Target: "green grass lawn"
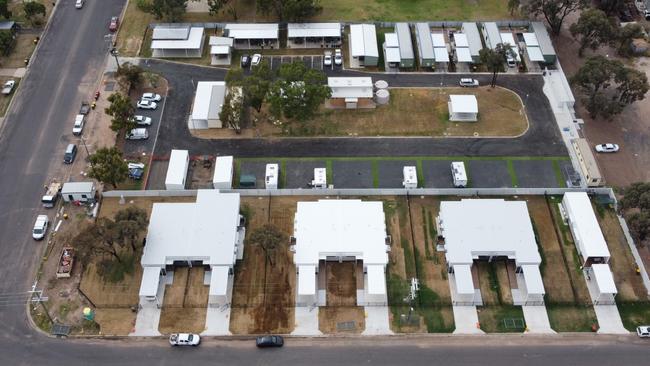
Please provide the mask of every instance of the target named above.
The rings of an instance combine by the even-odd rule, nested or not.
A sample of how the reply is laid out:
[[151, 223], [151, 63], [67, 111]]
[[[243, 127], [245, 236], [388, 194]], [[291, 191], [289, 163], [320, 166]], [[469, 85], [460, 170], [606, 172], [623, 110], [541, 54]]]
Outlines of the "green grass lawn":
[[592, 325], [597, 324], [597, 319], [594, 311], [592, 305], [555, 305], [547, 304], [546, 306], [550, 324], [552, 329], [558, 332], [592, 332]]
[[513, 319], [519, 322], [524, 320], [523, 310], [522, 310], [521, 306], [503, 305], [492, 305], [485, 307], [479, 307], [478, 315], [481, 329], [488, 333], [522, 333], [525, 329], [525, 324], [523, 328], [521, 323], [514, 327], [507, 327], [504, 321], [505, 319], [507, 321]]
[[617, 304], [621, 318], [626, 329], [630, 331], [635, 331], [637, 326], [642, 325], [646, 325], [650, 324], [650, 302], [628, 302], [624, 303], [617, 303]]

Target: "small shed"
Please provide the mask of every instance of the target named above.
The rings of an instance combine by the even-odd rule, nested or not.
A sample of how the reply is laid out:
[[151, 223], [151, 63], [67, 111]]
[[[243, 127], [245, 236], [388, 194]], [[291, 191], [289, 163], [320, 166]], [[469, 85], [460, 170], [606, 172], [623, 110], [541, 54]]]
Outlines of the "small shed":
[[156, 26], [153, 30], [151, 46], [153, 57], [163, 58], [170, 57], [193, 58], [198, 58], [202, 57], [204, 40], [204, 28], [192, 26], [188, 24], [181, 24], [172, 26]]
[[450, 95], [448, 103], [449, 113], [449, 121], [475, 122], [478, 120], [478, 105], [476, 97], [473, 95]]
[[61, 191], [61, 196], [65, 202], [77, 202], [90, 203], [95, 202], [96, 187], [94, 182], [68, 182], [64, 183]]
[[435, 64], [435, 57], [431, 35], [431, 31], [428, 23], [415, 23], [415, 34], [416, 42], [418, 49], [418, 59], [420, 67], [433, 67]]
[[408, 23], [396, 23], [394, 29], [398, 39], [398, 44], [400, 56], [400, 62], [399, 66], [402, 68], [410, 68], [414, 67], [415, 63], [415, 59], [412, 40], [410, 27]]
[[210, 50], [211, 60], [211, 65], [231, 65], [231, 57], [232, 49], [234, 41], [233, 38], [212, 36], [209, 39]]
[[404, 166], [403, 169], [403, 180], [402, 184], [405, 189], [412, 189], [417, 188], [418, 183], [417, 178], [417, 171], [415, 166]]
[[287, 27], [287, 46], [290, 48], [329, 48], [341, 46], [341, 23], [289, 23]]
[[267, 164], [265, 171], [265, 188], [270, 190], [271, 189], [278, 189], [279, 173], [279, 164]]
[[604, 185], [605, 181], [600, 171], [596, 160], [589, 144], [585, 138], [578, 138], [570, 140], [579, 163], [580, 169], [588, 187], [596, 187]]
[[612, 272], [608, 264], [593, 264], [587, 273], [591, 281], [594, 281], [596, 287], [592, 294], [592, 300], [595, 305], [615, 305], [615, 297], [617, 293], [617, 289], [615, 283]]
[[213, 178], [213, 188], [218, 189], [232, 189], [232, 182], [234, 170], [233, 164], [234, 160], [233, 156], [217, 156], [215, 163], [215, 168]]
[[165, 182], [165, 186], [167, 190], [184, 190], [185, 186], [186, 178], [189, 166], [189, 154], [188, 150], [172, 150], [167, 171]]
[[360, 66], [377, 66], [379, 57], [378, 44], [376, 34], [376, 28], [374, 24], [352, 24], [350, 27], [350, 50], [351, 57], [357, 61]]
[[188, 123], [189, 129], [199, 129], [222, 128], [223, 125], [219, 117], [227, 92], [226, 83], [223, 81], [198, 81], [194, 101], [192, 107], [192, 111]]
[[276, 23], [267, 24], [261, 23], [232, 23], [230, 24], [226, 24], [224, 31], [224, 36], [229, 37], [234, 39], [234, 46], [236, 49], [279, 48], [279, 25]]

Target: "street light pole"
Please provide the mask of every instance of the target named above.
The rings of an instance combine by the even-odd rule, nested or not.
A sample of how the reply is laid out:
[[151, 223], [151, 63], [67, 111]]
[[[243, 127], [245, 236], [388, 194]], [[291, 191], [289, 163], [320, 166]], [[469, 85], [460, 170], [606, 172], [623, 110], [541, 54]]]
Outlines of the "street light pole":
[[114, 47], [110, 49], [110, 54], [115, 57], [115, 59], [117, 66], [117, 70], [119, 73], [120, 69], [120, 65], [118, 57], [119, 53], [115, 47]]

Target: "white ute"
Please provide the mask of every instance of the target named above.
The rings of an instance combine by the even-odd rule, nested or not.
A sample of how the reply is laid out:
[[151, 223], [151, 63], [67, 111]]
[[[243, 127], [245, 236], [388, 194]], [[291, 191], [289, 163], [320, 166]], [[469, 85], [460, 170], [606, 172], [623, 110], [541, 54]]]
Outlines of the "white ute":
[[33, 239], [38, 240], [42, 240], [45, 236], [49, 222], [49, 219], [47, 215], [38, 215], [33, 228], [32, 235]]
[[200, 337], [198, 334], [184, 333], [179, 333], [175, 334], [171, 334], [169, 339], [169, 343], [173, 346], [196, 346], [200, 344]]

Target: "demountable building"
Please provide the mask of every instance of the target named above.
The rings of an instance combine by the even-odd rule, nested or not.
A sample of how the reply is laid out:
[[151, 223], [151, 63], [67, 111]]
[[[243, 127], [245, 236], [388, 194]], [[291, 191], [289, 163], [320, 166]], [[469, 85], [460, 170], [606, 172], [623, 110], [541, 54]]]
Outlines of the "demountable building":
[[198, 81], [192, 109], [191, 115], [188, 121], [188, 125], [189, 129], [223, 128], [223, 124], [219, 118], [227, 92], [226, 83], [223, 81]]
[[234, 171], [234, 167], [233, 163], [234, 159], [233, 156], [218, 156], [215, 161], [215, 168], [213, 178], [213, 188], [218, 189], [232, 189], [232, 183]]
[[172, 149], [165, 181], [165, 186], [167, 190], [184, 190], [189, 164], [189, 152], [186, 150], [173, 150]]
[[467, 23], [462, 23], [462, 31], [466, 37], [470, 55], [473, 63], [478, 63], [480, 60], [480, 56], [479, 51], [483, 48], [480, 33], [476, 24], [477, 23], [469, 23], [465, 22]]
[[530, 22], [530, 28], [534, 33], [538, 42], [538, 46], [545, 63], [553, 64], [556, 60], [556, 53], [553, 46], [549, 35], [544, 24], [541, 22]]
[[314, 188], [319, 189], [323, 189], [327, 188], [327, 183], [326, 168], [315, 168], [314, 171], [314, 177], [311, 183], [311, 187]]
[[376, 28], [374, 24], [354, 24], [350, 26], [350, 56], [357, 61], [360, 66], [377, 66], [379, 56], [377, 39], [376, 34]]
[[431, 31], [428, 23], [415, 23], [415, 34], [416, 42], [418, 49], [418, 59], [420, 67], [433, 67], [435, 64], [435, 57], [433, 45], [431, 37]]
[[408, 23], [396, 23], [394, 29], [398, 39], [400, 58], [400, 62], [399, 66], [402, 68], [411, 68], [415, 66], [415, 59], [411, 34], [410, 27]]
[[187, 24], [181, 24], [170, 26], [157, 26], [153, 29], [151, 46], [152, 52], [152, 57], [164, 58], [167, 57], [175, 57], [198, 58], [202, 57], [204, 40], [204, 27], [199, 27], [191, 26]]
[[288, 30], [287, 35], [287, 46], [291, 48], [329, 48], [336, 47], [341, 45], [341, 23], [289, 23], [287, 27]]
[[569, 192], [564, 194], [562, 205], [569, 225], [571, 230], [578, 253], [582, 259], [581, 264], [586, 267], [590, 266], [594, 263], [608, 263], [610, 258], [610, 253], [604, 237], [592, 208], [589, 198], [585, 192]]
[[94, 182], [68, 182], [64, 183], [61, 191], [61, 196], [65, 202], [72, 202], [76, 201], [83, 202], [94, 202], [96, 193], [96, 187]]
[[328, 85], [331, 91], [331, 99], [343, 99], [348, 109], [352, 109], [357, 107], [360, 100], [371, 100], [373, 97], [373, 85], [371, 77], [328, 77]]
[[231, 65], [231, 54], [234, 41], [233, 38], [212, 36], [209, 39], [211, 59], [211, 65]]
[[448, 103], [449, 113], [449, 121], [455, 121], [474, 122], [478, 120], [478, 105], [476, 97], [473, 95], [450, 95]]
[[236, 49], [279, 48], [279, 28], [278, 24], [250, 23], [232, 23], [230, 24], [226, 24], [224, 31], [224, 35], [234, 39], [234, 46]]

